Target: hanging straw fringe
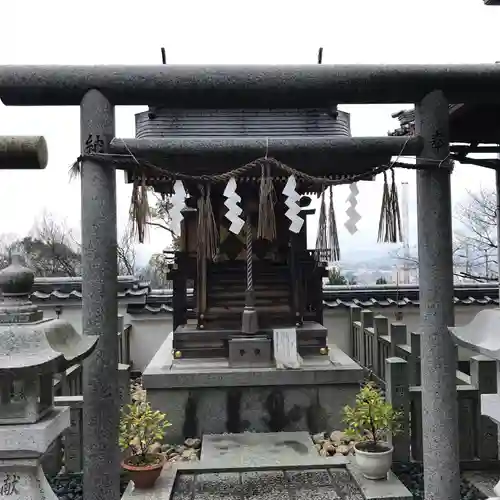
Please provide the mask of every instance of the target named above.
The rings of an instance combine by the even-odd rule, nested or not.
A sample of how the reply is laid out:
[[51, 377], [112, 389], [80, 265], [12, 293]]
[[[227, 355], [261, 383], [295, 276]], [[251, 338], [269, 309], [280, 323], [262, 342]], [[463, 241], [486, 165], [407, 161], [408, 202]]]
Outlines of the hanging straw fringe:
[[335, 211], [333, 199], [333, 188], [331, 185], [329, 188], [329, 198], [328, 225], [328, 246], [331, 252], [331, 262], [340, 261], [340, 249], [337, 229]]
[[77, 159], [70, 168], [69, 171], [69, 175], [70, 181], [76, 179], [80, 176], [81, 172], [81, 164], [79, 159]]
[[403, 240], [402, 235], [401, 219], [400, 212], [398, 195], [395, 177], [394, 169], [391, 169], [392, 181], [390, 189], [389, 186], [386, 172], [383, 173], [384, 177], [384, 181], [383, 196], [379, 223], [378, 242], [393, 243], [401, 242]]
[[211, 202], [211, 191], [210, 184], [208, 184], [206, 189], [202, 186], [200, 186], [201, 195], [198, 200], [198, 243], [205, 253], [199, 253], [199, 255], [203, 255], [208, 259], [213, 260], [215, 259], [218, 247], [218, 240], [219, 236]]
[[257, 233], [257, 237], [263, 239], [270, 241], [274, 241], [276, 238], [276, 224], [274, 208], [276, 201], [276, 195], [273, 180], [271, 176], [270, 167], [267, 165], [262, 167], [262, 173], [260, 183], [259, 208], [259, 212]]
[[328, 243], [327, 226], [328, 226], [326, 209], [325, 196], [325, 190], [323, 190], [321, 195], [320, 212], [319, 217], [318, 230], [316, 242], [316, 250], [318, 251], [321, 261], [328, 260], [327, 252], [328, 248]]
[[141, 178], [137, 177], [134, 181], [133, 185], [129, 215], [130, 215], [130, 222], [132, 226], [132, 234], [137, 236], [140, 243], [144, 243], [144, 240], [148, 223], [151, 216], [151, 213], [148, 200], [148, 191], [146, 183], [146, 177], [144, 173], [142, 173]]

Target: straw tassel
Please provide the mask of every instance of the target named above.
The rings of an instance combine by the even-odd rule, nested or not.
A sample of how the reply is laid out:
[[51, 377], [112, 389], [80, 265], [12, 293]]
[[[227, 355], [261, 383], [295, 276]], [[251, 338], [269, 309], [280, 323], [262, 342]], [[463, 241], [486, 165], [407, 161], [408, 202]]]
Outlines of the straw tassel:
[[323, 261], [328, 259], [325, 259], [325, 254], [328, 248], [328, 241], [327, 226], [328, 226], [326, 209], [325, 196], [325, 190], [323, 190], [321, 196], [320, 209], [318, 226], [318, 230], [316, 242], [316, 249], [319, 253], [320, 260]]
[[212, 205], [211, 198], [211, 187], [209, 183], [207, 186], [205, 200], [206, 230], [207, 236], [206, 255], [209, 260], [214, 260], [217, 252], [218, 246], [218, 240], [219, 236]]
[[340, 249], [338, 235], [335, 212], [333, 197], [333, 186], [329, 186], [329, 199], [328, 222], [328, 236], [329, 248], [331, 252], [331, 262], [340, 261]]
[[257, 238], [272, 241], [276, 240], [276, 224], [274, 207], [276, 200], [276, 195], [273, 180], [270, 173], [270, 167], [267, 165], [262, 167], [262, 171], [260, 183], [259, 206], [259, 210], [257, 234]]
[[143, 172], [140, 177], [136, 177], [134, 180], [129, 214], [132, 227], [132, 234], [138, 237], [139, 243], [144, 243], [147, 227], [151, 214], [149, 205], [146, 181], [146, 177]]
[[217, 252], [218, 240], [218, 232], [211, 202], [211, 191], [210, 184], [208, 184], [206, 189], [202, 186], [200, 186], [200, 191], [201, 195], [198, 200], [198, 240], [200, 248], [204, 249], [204, 254], [207, 259], [212, 260], [215, 258]]
[[393, 243], [401, 242], [403, 238], [402, 237], [401, 218], [400, 214], [399, 201], [394, 171], [395, 170], [391, 169], [392, 182], [390, 188], [388, 182], [387, 173], [383, 172], [384, 178], [384, 183], [382, 203], [379, 223], [378, 242]]
[[401, 217], [397, 187], [395, 176], [395, 170], [391, 169], [392, 184], [391, 187], [391, 207], [394, 220], [394, 231], [393, 235], [394, 237], [393, 242], [402, 242], [403, 240], [402, 228]]

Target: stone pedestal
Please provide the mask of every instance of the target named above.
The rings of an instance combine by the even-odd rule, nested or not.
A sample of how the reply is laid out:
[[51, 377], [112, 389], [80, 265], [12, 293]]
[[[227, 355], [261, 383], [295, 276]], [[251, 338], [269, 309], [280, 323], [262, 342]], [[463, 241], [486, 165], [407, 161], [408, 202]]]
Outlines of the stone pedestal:
[[[500, 375], [499, 365], [500, 357], [500, 339], [498, 335], [498, 325], [500, 321], [500, 309], [487, 309], [480, 311], [472, 321], [467, 325], [459, 327], [450, 327], [449, 330], [457, 345], [470, 349], [473, 351], [497, 360], [497, 380]], [[481, 394], [481, 414], [490, 418], [498, 425], [500, 425], [500, 394]], [[489, 500], [495, 500], [500, 497], [500, 480], [493, 489], [495, 496]]]
[[307, 431], [313, 433], [343, 429], [342, 410], [346, 404], [353, 404], [363, 378], [363, 369], [334, 345], [329, 346], [329, 355], [304, 356], [300, 369], [278, 369], [269, 365], [265, 366], [241, 367], [232, 366], [226, 358], [192, 359], [174, 359], [172, 352], [172, 333], [166, 340], [143, 373], [143, 382], [153, 408], [166, 413], [171, 424], [166, 439], [169, 443], [181, 443], [185, 437], [196, 437], [207, 434], [254, 432]]
[[8, 497], [14, 500], [53, 500], [57, 498], [46, 479], [40, 464], [41, 457], [48, 449], [53, 441], [63, 433], [70, 426], [70, 415], [69, 408], [56, 408], [38, 422], [29, 426], [21, 425], [6, 425], [0, 426], [0, 497]]

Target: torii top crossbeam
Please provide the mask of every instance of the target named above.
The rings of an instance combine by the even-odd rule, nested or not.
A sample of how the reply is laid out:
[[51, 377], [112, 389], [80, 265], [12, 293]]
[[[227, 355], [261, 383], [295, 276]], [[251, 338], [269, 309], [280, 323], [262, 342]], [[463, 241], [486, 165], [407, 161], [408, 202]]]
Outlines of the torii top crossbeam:
[[98, 89], [115, 105], [159, 104], [171, 108], [206, 108], [313, 107], [341, 103], [411, 103], [419, 101], [432, 90], [442, 90], [450, 102], [487, 102], [500, 101], [500, 65], [496, 64], [478, 65], [364, 65], [214, 66], [178, 65], [136, 66], [0, 66], [0, 98], [5, 105], [48, 106], [67, 105], [79, 105], [86, 92], [91, 89]]

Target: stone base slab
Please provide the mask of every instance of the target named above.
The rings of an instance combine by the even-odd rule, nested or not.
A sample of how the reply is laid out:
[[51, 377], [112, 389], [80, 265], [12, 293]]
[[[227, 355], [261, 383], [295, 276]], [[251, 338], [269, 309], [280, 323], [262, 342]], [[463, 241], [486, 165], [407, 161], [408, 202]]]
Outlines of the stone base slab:
[[394, 474], [390, 473], [386, 481], [374, 481], [365, 479], [353, 465], [333, 467], [329, 465], [301, 466], [275, 467], [228, 467], [218, 470], [207, 463], [204, 469], [202, 462], [195, 465], [186, 463], [165, 468], [153, 489], [148, 491], [137, 490], [131, 481], [121, 500], [179, 500], [189, 498], [200, 500], [211, 500], [222, 498], [236, 500], [312, 500], [374, 500], [378, 499], [391, 500], [412, 500], [412, 495], [397, 478]]
[[331, 345], [329, 356], [316, 356], [312, 359], [305, 358], [301, 369], [292, 370], [269, 368], [231, 368], [227, 360], [186, 361], [174, 365], [165, 357], [169, 351], [168, 340], [158, 352], [143, 374], [143, 382], [153, 408], [164, 412], [172, 424], [165, 438], [170, 444], [180, 444], [187, 437], [198, 437], [208, 434], [259, 432], [305, 431], [313, 433], [343, 429], [342, 411], [345, 404], [353, 404], [363, 378], [363, 369], [336, 347]]
[[11, 425], [4, 425], [0, 426], [0, 459], [6, 459], [19, 457], [22, 449], [23, 458], [31, 458], [38, 457], [47, 451], [52, 442], [64, 432], [70, 425], [70, 411], [69, 407], [59, 407], [54, 409], [39, 421], [33, 424]]
[[191, 359], [173, 360], [173, 332], [167, 338], [144, 371], [143, 376], [144, 385], [148, 389], [177, 389], [211, 387], [215, 388], [226, 387], [273, 386], [291, 385], [296, 386], [358, 383], [363, 378], [363, 369], [348, 356], [334, 345], [329, 345], [329, 355], [304, 356], [301, 369], [278, 369], [274, 367], [231, 367], [228, 360], [223, 358]]

